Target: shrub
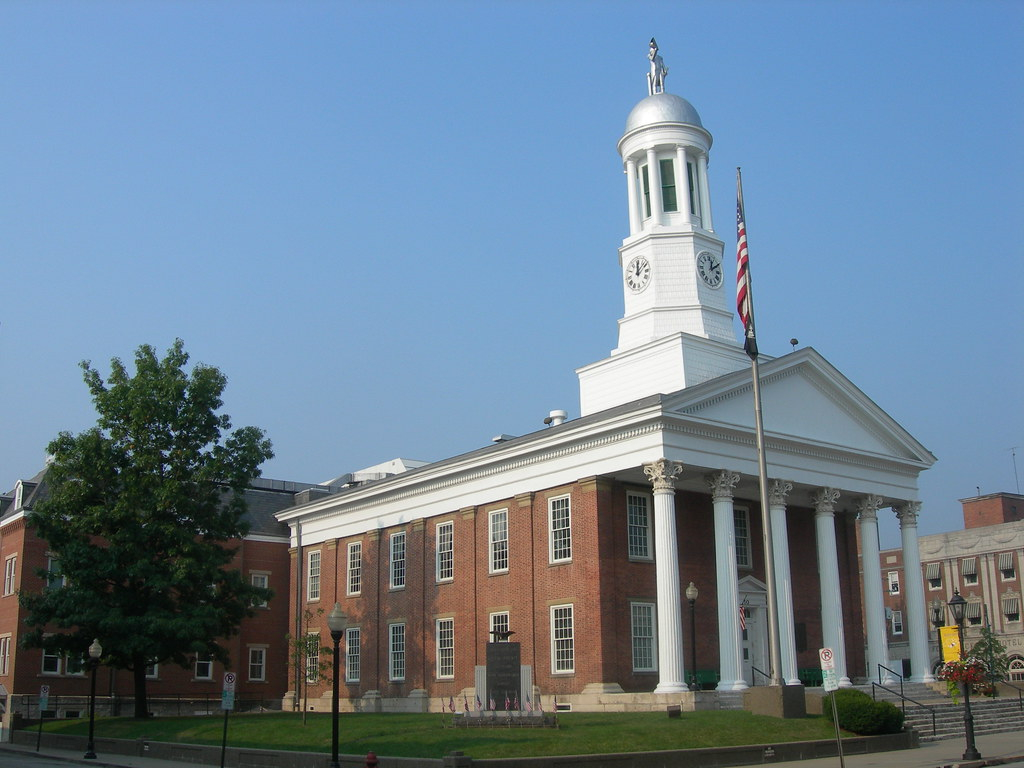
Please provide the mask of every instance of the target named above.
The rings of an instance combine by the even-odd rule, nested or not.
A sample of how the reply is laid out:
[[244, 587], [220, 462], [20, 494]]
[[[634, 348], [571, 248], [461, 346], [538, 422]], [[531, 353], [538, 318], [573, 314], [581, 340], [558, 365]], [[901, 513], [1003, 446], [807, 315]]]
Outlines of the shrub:
[[848, 731], [861, 735], [871, 735], [887, 733], [896, 733], [902, 730], [904, 717], [903, 712], [890, 702], [874, 701], [866, 693], [852, 689], [842, 689], [827, 695], [823, 702], [823, 711], [827, 719], [831, 721], [833, 717], [831, 696], [835, 698], [839, 726]]

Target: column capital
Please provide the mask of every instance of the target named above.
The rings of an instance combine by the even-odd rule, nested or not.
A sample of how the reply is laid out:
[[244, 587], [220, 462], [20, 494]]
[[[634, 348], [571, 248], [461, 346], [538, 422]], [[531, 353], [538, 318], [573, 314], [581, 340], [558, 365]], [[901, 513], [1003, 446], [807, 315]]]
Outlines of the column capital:
[[771, 479], [768, 491], [769, 501], [769, 506], [785, 506], [789, 492], [793, 489], [793, 485], [790, 481], [779, 479]]
[[812, 494], [812, 501], [814, 505], [816, 515], [827, 516], [833, 515], [835, 510], [835, 505], [841, 494], [838, 490], [831, 488], [823, 488]]
[[857, 500], [856, 505], [859, 517], [862, 521], [871, 520], [877, 520], [877, 511], [882, 506], [883, 500], [880, 496], [874, 495], [868, 495]]
[[739, 481], [740, 477], [739, 473], [729, 470], [723, 470], [705, 475], [705, 479], [712, 493], [713, 501], [733, 499], [733, 489]]
[[661, 491], [674, 490], [675, 486], [674, 481], [683, 472], [683, 464], [662, 458], [653, 462], [643, 465], [643, 471], [650, 480], [655, 491]]
[[916, 527], [919, 514], [922, 505], [920, 501], [908, 501], [893, 506], [893, 510], [900, 523], [901, 529], [905, 527]]

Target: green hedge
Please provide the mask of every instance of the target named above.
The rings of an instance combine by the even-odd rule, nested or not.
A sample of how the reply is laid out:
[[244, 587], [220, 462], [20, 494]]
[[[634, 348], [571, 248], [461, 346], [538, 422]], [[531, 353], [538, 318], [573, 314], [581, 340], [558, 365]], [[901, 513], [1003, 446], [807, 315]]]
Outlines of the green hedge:
[[842, 689], [826, 695], [823, 702], [823, 712], [830, 722], [833, 718], [832, 697], [835, 697], [836, 710], [840, 727], [848, 731], [861, 735], [874, 735], [900, 732], [903, 727], [904, 715], [902, 711], [891, 703], [884, 701], [875, 701], [865, 693], [854, 689]]

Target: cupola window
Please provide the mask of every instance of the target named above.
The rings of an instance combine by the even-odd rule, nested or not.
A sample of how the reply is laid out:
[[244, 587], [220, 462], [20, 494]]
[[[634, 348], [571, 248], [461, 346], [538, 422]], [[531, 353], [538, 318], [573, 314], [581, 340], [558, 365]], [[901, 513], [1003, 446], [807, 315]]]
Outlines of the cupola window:
[[648, 218], [651, 216], [650, 193], [649, 169], [647, 165], [643, 165], [640, 169], [641, 184], [644, 206], [644, 218]]
[[678, 211], [675, 176], [674, 171], [674, 163], [672, 159], [661, 159], [660, 163], [663, 209], [666, 212], [674, 212]]
[[689, 183], [689, 199], [690, 213], [701, 218], [700, 201], [700, 197], [698, 191], [698, 175], [693, 162], [687, 161], [687, 175]]

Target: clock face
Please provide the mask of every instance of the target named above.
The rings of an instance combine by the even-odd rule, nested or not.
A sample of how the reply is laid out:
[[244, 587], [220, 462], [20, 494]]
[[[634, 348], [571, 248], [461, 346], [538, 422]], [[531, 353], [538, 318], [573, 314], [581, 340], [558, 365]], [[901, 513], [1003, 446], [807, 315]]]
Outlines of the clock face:
[[701, 251], [696, 258], [696, 268], [699, 275], [705, 283], [707, 285], [712, 288], [718, 288], [722, 284], [724, 275], [722, 266], [721, 259], [717, 256], [708, 251]]
[[647, 286], [650, 280], [652, 269], [650, 262], [646, 258], [638, 256], [633, 258], [627, 265], [624, 279], [627, 286], [634, 292], [640, 292]]

